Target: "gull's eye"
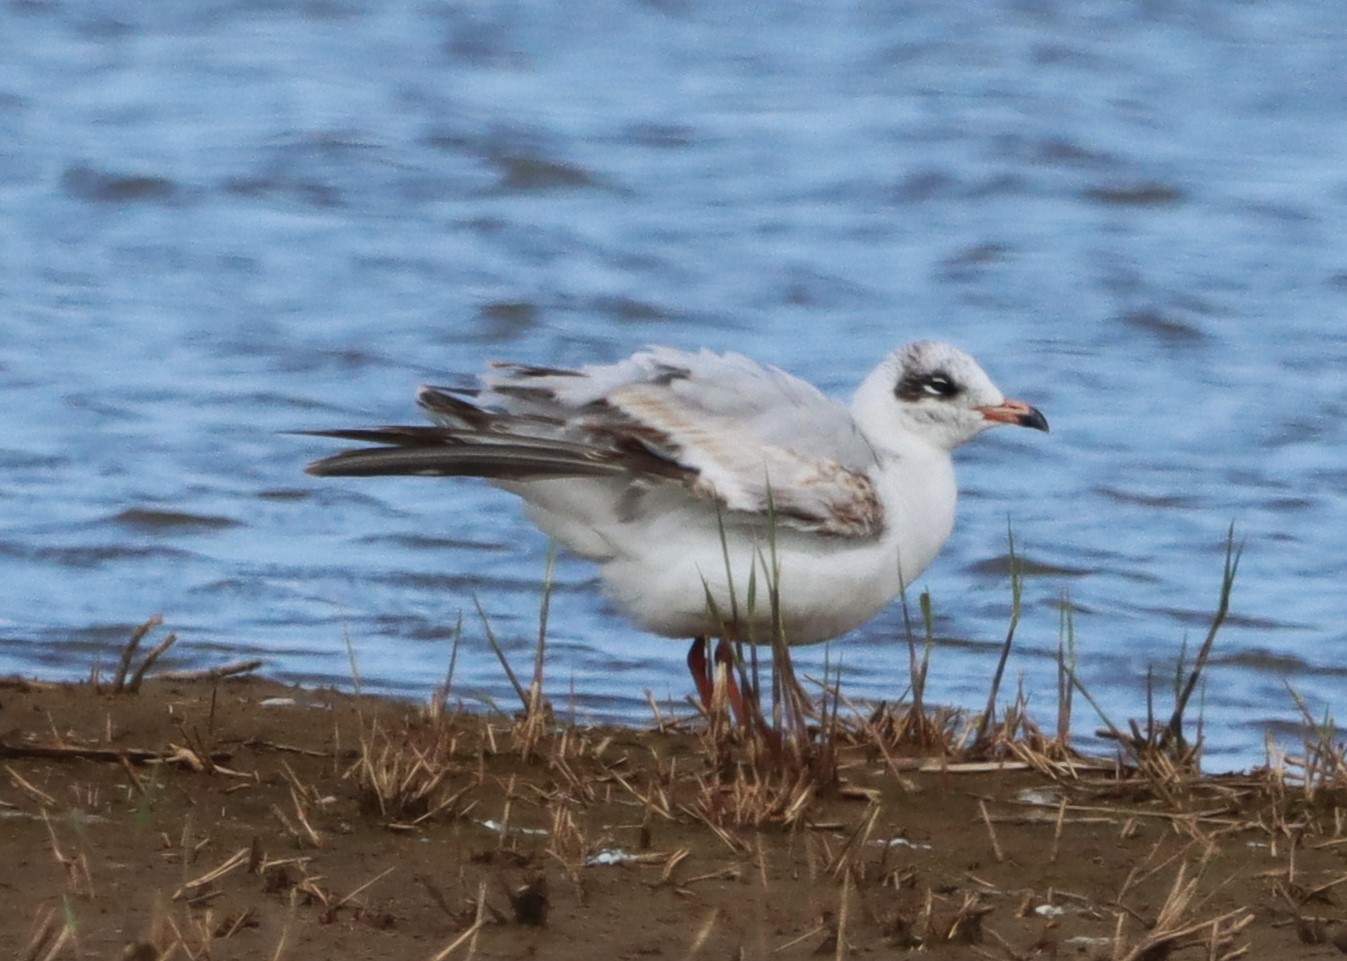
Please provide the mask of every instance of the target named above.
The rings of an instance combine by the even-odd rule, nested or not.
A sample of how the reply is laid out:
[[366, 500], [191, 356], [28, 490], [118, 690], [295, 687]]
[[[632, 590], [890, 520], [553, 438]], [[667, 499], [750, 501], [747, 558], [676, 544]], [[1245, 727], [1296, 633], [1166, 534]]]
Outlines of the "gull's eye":
[[947, 398], [952, 397], [959, 393], [960, 388], [946, 375], [942, 373], [935, 373], [922, 378], [919, 383], [921, 391], [928, 396]]
[[895, 388], [895, 394], [899, 399], [910, 402], [918, 401], [924, 398], [951, 399], [963, 393], [963, 387], [947, 374], [941, 371], [934, 372], [914, 374], [904, 377]]

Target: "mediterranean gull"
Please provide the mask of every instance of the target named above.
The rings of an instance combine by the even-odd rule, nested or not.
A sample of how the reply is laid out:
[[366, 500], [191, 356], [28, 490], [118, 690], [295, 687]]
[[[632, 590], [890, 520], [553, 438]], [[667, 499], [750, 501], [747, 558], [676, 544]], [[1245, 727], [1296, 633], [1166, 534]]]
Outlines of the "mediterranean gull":
[[[651, 633], [694, 639], [688, 661], [704, 705], [710, 705], [714, 680], [705, 655], [707, 637], [721, 638], [718, 659], [728, 661], [727, 640], [770, 644], [776, 630], [789, 645], [829, 640], [861, 625], [883, 609], [930, 564], [952, 531], [957, 493], [951, 452], [988, 428], [1007, 423], [1048, 431], [1046, 417], [1026, 402], [1007, 399], [969, 355], [945, 343], [921, 340], [892, 352], [860, 385], [849, 407], [790, 374], [737, 354], [650, 347], [616, 363], [568, 369], [497, 363], [475, 389], [422, 387], [417, 400], [436, 425], [304, 432], [372, 444], [314, 461], [306, 470], [315, 476], [474, 476], [521, 496], [535, 525], [574, 552], [600, 563], [606, 592], [625, 613]], [[770, 585], [776, 597], [776, 612], [764, 601]]]

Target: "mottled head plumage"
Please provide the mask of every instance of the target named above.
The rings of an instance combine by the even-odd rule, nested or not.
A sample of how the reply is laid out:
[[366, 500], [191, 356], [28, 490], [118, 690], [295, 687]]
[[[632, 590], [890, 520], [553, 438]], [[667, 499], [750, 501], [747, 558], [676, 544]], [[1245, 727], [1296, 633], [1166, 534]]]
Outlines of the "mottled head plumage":
[[870, 441], [879, 448], [897, 448], [915, 439], [950, 451], [989, 428], [1002, 423], [1014, 423], [1046, 430], [1046, 420], [1033, 408], [1023, 402], [1009, 401], [972, 357], [954, 346], [938, 341], [916, 341], [894, 351], [861, 385], [851, 408]]

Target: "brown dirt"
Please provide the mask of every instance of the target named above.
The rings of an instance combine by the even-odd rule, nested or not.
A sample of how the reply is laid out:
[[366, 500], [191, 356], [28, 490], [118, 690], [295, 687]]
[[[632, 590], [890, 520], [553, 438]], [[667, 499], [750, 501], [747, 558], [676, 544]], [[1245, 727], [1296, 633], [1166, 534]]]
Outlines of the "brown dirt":
[[[872, 749], [851, 746], [840, 755], [843, 784], [819, 791], [793, 825], [735, 826], [736, 801], [748, 804], [749, 787], [727, 792], [693, 734], [592, 729], [523, 732], [511, 718], [441, 715], [408, 705], [246, 679], [215, 684], [151, 682], [137, 696], [97, 694], [89, 685], [54, 686], [12, 682], [0, 689], [0, 956], [26, 958], [542, 958], [555, 959], [900, 957], [919, 950], [941, 957], [1201, 958], [1247, 946], [1251, 958], [1331, 958], [1347, 872], [1343, 811], [1322, 798], [1313, 808], [1262, 778], [1208, 780], [1179, 786], [1167, 800], [1145, 779], [1096, 770], [1058, 779], [1025, 770], [896, 770]], [[428, 795], [444, 809], [414, 825], [426, 802], [383, 813], [356, 774], [362, 747], [373, 764], [403, 764], [399, 777], [413, 787], [430, 772], [443, 777]], [[1174, 890], [1191, 895], [1185, 906], [1172, 902], [1174, 928], [1221, 918], [1227, 930], [1251, 919], [1224, 947], [1142, 948]], [[620, 850], [636, 858], [618, 865], [591, 863], [599, 853]], [[134, 749], [178, 759], [145, 763]], [[1187, 940], [1211, 942], [1210, 923]], [[215, 880], [198, 880], [221, 865], [232, 867]], [[108, 752], [79, 757], [75, 747]]]

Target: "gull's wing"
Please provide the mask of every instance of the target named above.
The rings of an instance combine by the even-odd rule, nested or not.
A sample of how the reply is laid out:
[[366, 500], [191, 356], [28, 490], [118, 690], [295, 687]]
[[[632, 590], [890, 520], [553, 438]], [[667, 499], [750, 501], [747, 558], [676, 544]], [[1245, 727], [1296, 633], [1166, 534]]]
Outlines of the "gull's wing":
[[656, 346], [617, 363], [567, 370], [503, 364], [483, 378], [480, 392], [423, 388], [419, 400], [441, 427], [334, 433], [350, 439], [375, 441], [386, 447], [345, 452], [310, 466], [315, 473], [471, 474], [509, 480], [569, 476], [626, 476], [638, 481], [676, 483], [732, 512], [774, 516], [784, 526], [837, 536], [863, 538], [877, 535], [884, 523], [882, 504], [867, 473], [875, 457], [844, 406], [795, 377], [737, 354], [693, 353]]

